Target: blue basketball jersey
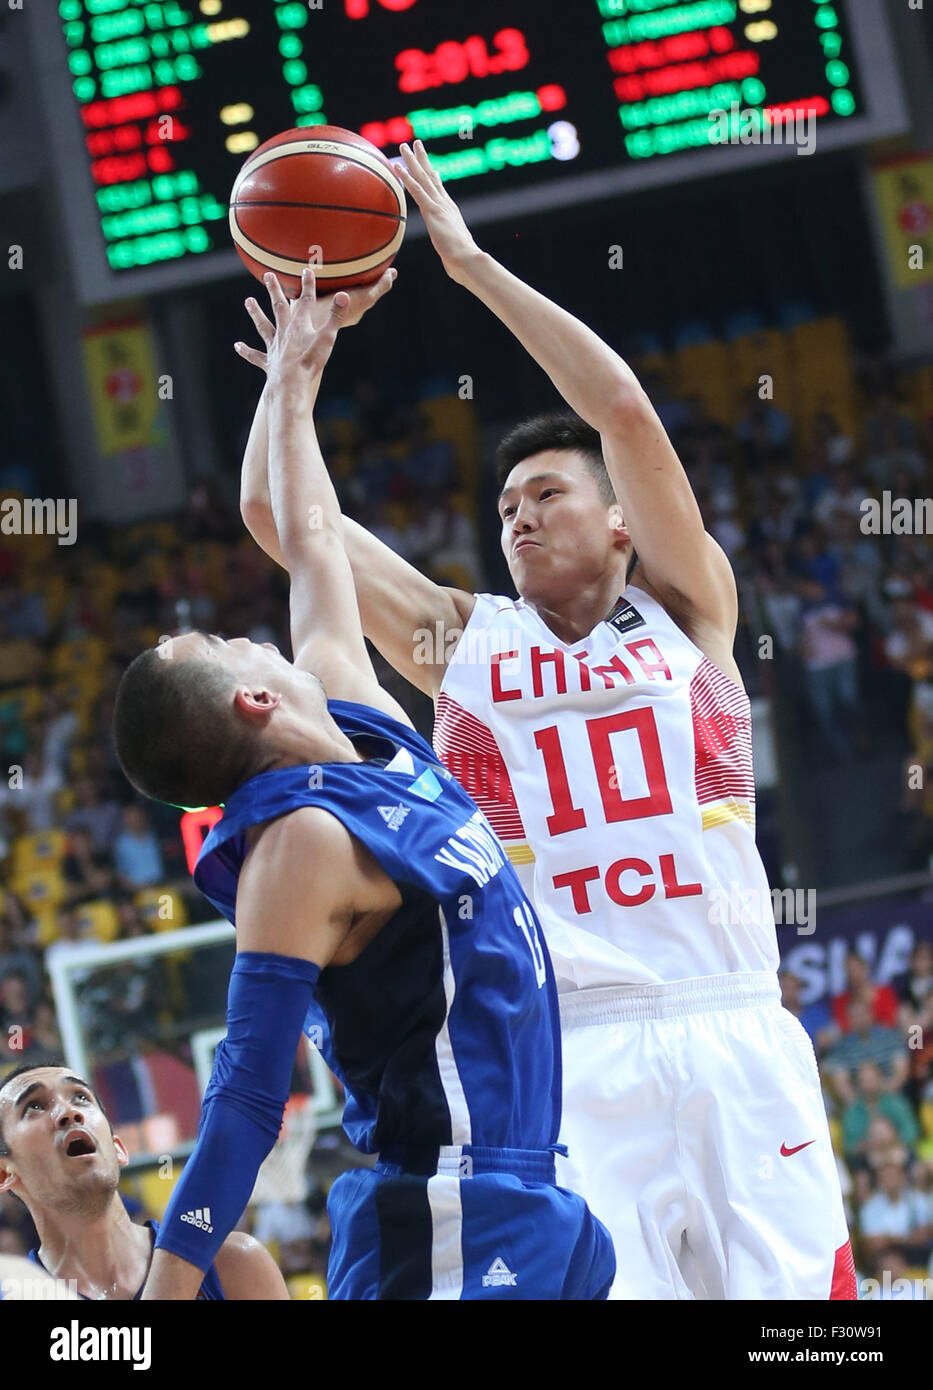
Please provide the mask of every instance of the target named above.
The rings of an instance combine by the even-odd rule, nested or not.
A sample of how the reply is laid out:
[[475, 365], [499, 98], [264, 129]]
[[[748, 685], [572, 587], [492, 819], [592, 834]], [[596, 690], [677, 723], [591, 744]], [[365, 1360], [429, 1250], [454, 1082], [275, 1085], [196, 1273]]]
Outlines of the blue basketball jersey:
[[337, 818], [373, 855], [402, 893], [402, 906], [351, 964], [324, 968], [304, 1027], [347, 1090], [343, 1127], [362, 1152], [410, 1151], [449, 1145], [544, 1149], [557, 1143], [560, 1118], [559, 1014], [553, 974], [537, 919], [495, 834], [468, 794], [437, 761], [434, 751], [414, 730], [372, 707], [330, 700], [328, 710], [345, 735], [376, 755], [361, 763], [306, 764], [256, 775], [238, 788], [204, 842], [193, 876], [199, 889], [235, 925], [236, 890], [249, 828], [306, 805], [322, 808]]

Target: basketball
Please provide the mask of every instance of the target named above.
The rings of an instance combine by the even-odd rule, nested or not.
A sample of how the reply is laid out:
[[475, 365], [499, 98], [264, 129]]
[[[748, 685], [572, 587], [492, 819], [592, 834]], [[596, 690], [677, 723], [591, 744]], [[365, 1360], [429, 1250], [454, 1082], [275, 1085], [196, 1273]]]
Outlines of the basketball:
[[348, 130], [326, 125], [285, 130], [257, 147], [243, 165], [233, 185], [229, 207], [230, 229], [237, 251], [252, 274], [260, 279], [266, 271], [274, 271], [288, 296], [299, 295], [301, 268], [313, 258], [319, 291], [329, 292], [375, 282], [392, 262], [403, 239], [406, 222], [405, 192], [386, 157], [371, 142]]

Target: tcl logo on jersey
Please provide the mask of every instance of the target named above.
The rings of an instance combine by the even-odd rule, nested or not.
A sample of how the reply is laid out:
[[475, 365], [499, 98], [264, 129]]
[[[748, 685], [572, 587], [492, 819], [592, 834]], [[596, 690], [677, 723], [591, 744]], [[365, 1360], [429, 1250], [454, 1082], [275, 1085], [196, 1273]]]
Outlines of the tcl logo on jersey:
[[[555, 875], [552, 880], [555, 889], [570, 888], [573, 909], [579, 916], [592, 912], [589, 885], [602, 879], [606, 894], [614, 904], [624, 907], [637, 907], [654, 898], [660, 885], [665, 900], [696, 896], [703, 894], [703, 885], [698, 882], [680, 882], [673, 852], [659, 855], [657, 867], [640, 858], [634, 857], [621, 858], [609, 865], [604, 874], [597, 864]], [[559, 900], [566, 902], [566, 894]]]

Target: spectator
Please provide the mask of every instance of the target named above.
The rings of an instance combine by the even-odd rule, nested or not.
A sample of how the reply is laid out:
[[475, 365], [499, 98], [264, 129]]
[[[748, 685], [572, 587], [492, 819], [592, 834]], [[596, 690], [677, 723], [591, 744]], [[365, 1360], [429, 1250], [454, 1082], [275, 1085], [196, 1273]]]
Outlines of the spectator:
[[919, 938], [915, 943], [911, 955], [910, 968], [903, 987], [905, 1001], [908, 1006], [912, 1020], [920, 1015], [926, 1004], [933, 1000], [933, 942]]
[[884, 1027], [894, 1027], [898, 1021], [898, 1001], [894, 990], [889, 986], [876, 985], [872, 983], [869, 965], [858, 952], [850, 951], [846, 958], [846, 971], [847, 989], [832, 999], [832, 1011], [833, 1019], [842, 1033], [850, 1033], [849, 1006], [852, 999], [857, 996], [866, 1000], [871, 1008], [873, 1022]]
[[163, 863], [158, 839], [151, 827], [145, 809], [133, 802], [123, 810], [123, 827], [116, 839], [114, 847], [114, 862], [117, 874], [125, 887], [138, 888], [161, 883], [164, 877]]
[[112, 889], [114, 878], [112, 859], [107, 851], [93, 849], [90, 835], [86, 830], [76, 829], [70, 833], [67, 852], [62, 862], [62, 875], [68, 885], [63, 905], [70, 907], [104, 896]]
[[58, 823], [57, 800], [64, 783], [62, 775], [55, 765], [44, 765], [40, 751], [27, 752], [24, 766], [0, 780], [0, 817], [14, 812], [21, 819], [24, 833], [38, 833], [55, 827]]
[[83, 775], [76, 784], [74, 809], [65, 818], [64, 825], [67, 830], [86, 830], [90, 836], [92, 849], [97, 852], [111, 849], [119, 831], [123, 809], [115, 799], [99, 796], [93, 778]]
[[764, 460], [778, 452], [785, 452], [790, 443], [792, 434], [792, 424], [789, 416], [771, 401], [760, 397], [757, 387], [749, 387], [744, 396], [744, 409], [735, 430], [736, 435], [743, 445], [747, 467], [756, 467]]
[[837, 1038], [838, 1029], [833, 1023], [829, 1004], [823, 999], [805, 1006], [801, 1004], [800, 993], [801, 983], [799, 977], [787, 969], [780, 971], [780, 978], [783, 1006], [796, 1017], [810, 1037], [817, 1055], [821, 1053]]
[[933, 1239], [933, 1207], [928, 1196], [909, 1186], [904, 1165], [888, 1162], [879, 1170], [877, 1191], [865, 1202], [858, 1216], [861, 1232], [868, 1252], [875, 1257], [890, 1244], [907, 1260], [913, 1263], [927, 1259]]
[[12, 970], [5, 975], [0, 985], [0, 1058], [14, 1063], [19, 1060], [21, 1054], [29, 1049], [33, 1040], [33, 1012], [30, 1006], [28, 980], [24, 971]]
[[855, 1100], [854, 1079], [858, 1067], [866, 1061], [876, 1063], [882, 1075], [882, 1092], [898, 1092], [907, 1080], [908, 1072], [907, 1049], [898, 1029], [873, 1024], [871, 1006], [867, 1000], [856, 997], [850, 1001], [848, 1008], [850, 1031], [830, 1049], [825, 1058], [826, 1075], [832, 1079], [840, 1098], [849, 1105]]
[[26, 976], [30, 999], [33, 1003], [40, 994], [42, 985], [40, 959], [37, 952], [29, 948], [27, 943], [28, 921], [21, 902], [14, 893], [6, 890], [0, 910], [0, 983], [7, 974], [16, 971]]
[[851, 607], [831, 598], [824, 585], [814, 580], [800, 580], [799, 589], [803, 602], [801, 625], [801, 652], [806, 696], [815, 718], [819, 745], [833, 761], [844, 762], [852, 753], [852, 744], [849, 731], [857, 722], [859, 694], [856, 644], [852, 636], [859, 623], [858, 615]]
[[862, 509], [866, 494], [864, 487], [859, 485], [851, 468], [846, 464], [836, 465], [831, 485], [821, 496], [813, 509], [814, 520], [830, 533], [838, 519], [847, 519], [859, 523], [864, 514]]
[[[859, 1158], [866, 1158], [870, 1150], [875, 1154], [875, 1166], [879, 1163], [878, 1152], [893, 1140], [909, 1147], [915, 1142], [920, 1132], [919, 1125], [910, 1103], [900, 1091], [883, 1091], [881, 1071], [875, 1062], [864, 1062], [857, 1067], [855, 1081], [857, 1096], [842, 1114], [843, 1149], [846, 1158], [850, 1163]], [[878, 1118], [885, 1122], [881, 1129], [870, 1134], [873, 1124]]]

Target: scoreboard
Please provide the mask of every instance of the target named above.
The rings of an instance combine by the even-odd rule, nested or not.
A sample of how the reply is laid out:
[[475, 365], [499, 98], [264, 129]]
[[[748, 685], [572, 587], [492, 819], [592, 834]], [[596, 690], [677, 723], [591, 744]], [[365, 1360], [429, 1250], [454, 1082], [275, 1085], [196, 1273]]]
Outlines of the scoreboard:
[[692, 176], [733, 170], [756, 159], [808, 154], [902, 129], [905, 123], [887, 35], [877, 6], [838, 0], [400, 0], [50, 0], [58, 12], [52, 38], [46, 13], [36, 46], [80, 294], [86, 300], [102, 300], [185, 283], [238, 269], [227, 227], [227, 198], [238, 169], [252, 148], [282, 129], [328, 123], [357, 130], [393, 158], [401, 140], [424, 139], [433, 162], [473, 223]]

